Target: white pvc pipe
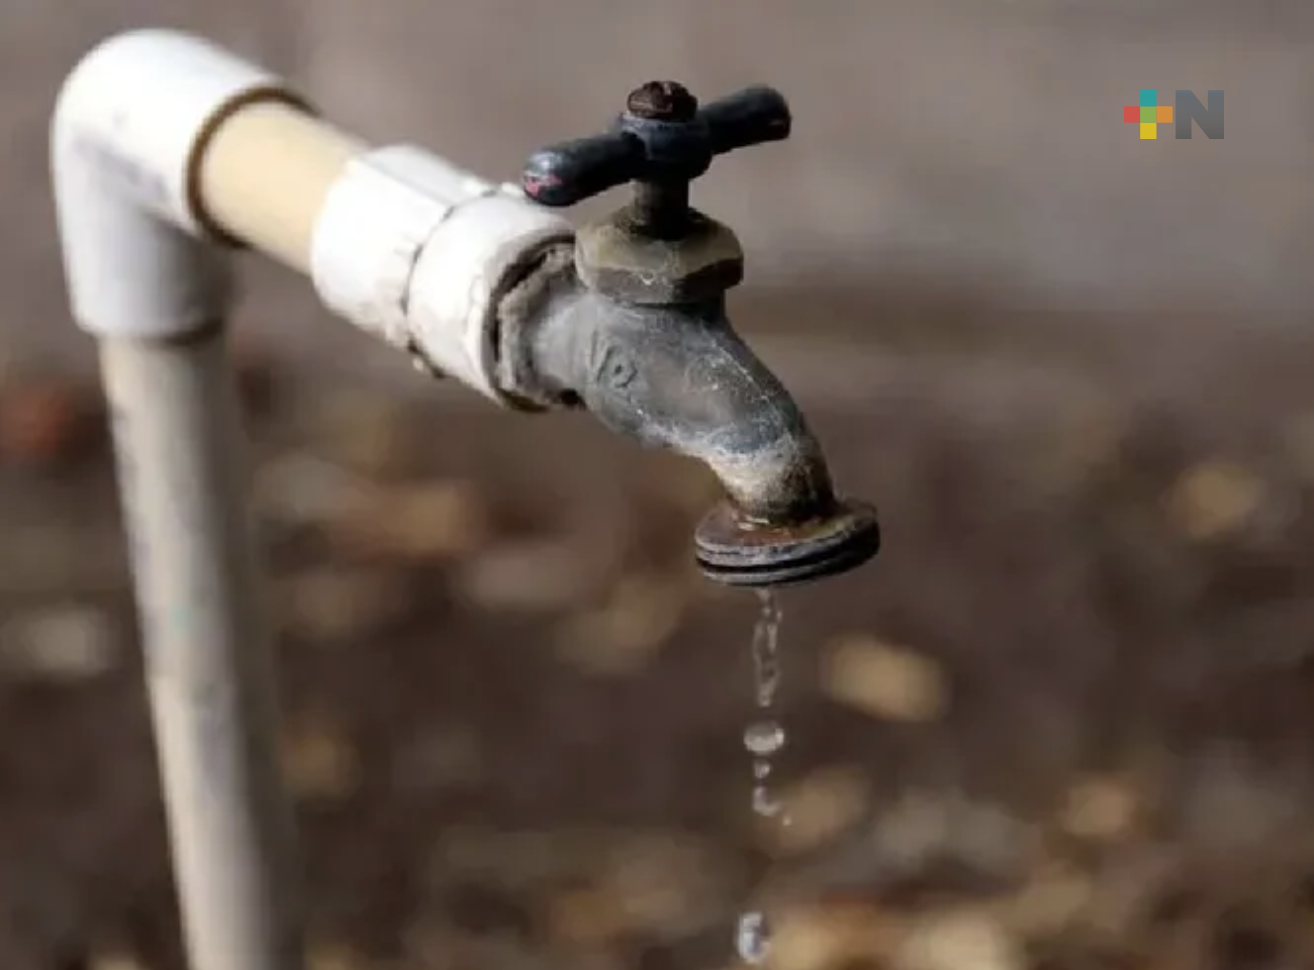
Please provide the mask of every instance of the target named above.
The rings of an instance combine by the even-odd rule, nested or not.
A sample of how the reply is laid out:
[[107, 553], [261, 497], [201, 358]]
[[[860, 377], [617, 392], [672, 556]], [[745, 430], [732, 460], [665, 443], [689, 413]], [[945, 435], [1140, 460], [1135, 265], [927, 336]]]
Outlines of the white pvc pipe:
[[511, 190], [484, 182], [417, 148], [370, 150], [316, 118], [279, 78], [195, 37], [167, 31], [137, 31], [110, 39], [82, 59], [61, 90], [52, 125], [52, 169], [62, 250], [73, 315], [80, 326], [100, 340], [104, 380], [112, 406], [123, 503], [133, 542], [133, 571], [145, 643], [149, 691], [189, 957], [193, 970], [295, 970], [302, 964], [290, 867], [288, 811], [276, 778], [268, 628], [258, 602], [256, 557], [245, 517], [236, 406], [220, 340], [231, 299], [228, 247], [250, 246], [308, 274], [327, 308], [495, 400], [503, 400], [493, 375], [497, 301], [522, 267], [545, 247], [571, 239], [570, 226]]
[[166, 795], [166, 808], [188, 952], [193, 970], [293, 970], [301, 965], [289, 819], [275, 763], [276, 743], [271, 646], [248, 522], [245, 455], [239, 438], [232, 376], [218, 326], [176, 342], [115, 337], [101, 342], [102, 373], [111, 407], [127, 529], [131, 538], [155, 738]]
[[236, 407], [219, 340], [231, 299], [225, 251], [207, 241], [193, 204], [192, 154], [218, 118], [238, 104], [291, 98], [273, 77], [198, 40], [164, 32], [144, 32], [111, 39], [86, 56], [67, 81], [58, 102], [52, 132], [52, 166], [62, 246], [73, 312], [80, 325], [100, 339], [104, 381], [114, 416], [114, 439], [145, 651], [147, 680], [187, 949], [193, 970], [295, 970], [302, 965], [291, 875], [288, 808], [277, 784], [268, 629], [257, 607], [256, 565], [240, 483], [244, 458], [235, 437]]

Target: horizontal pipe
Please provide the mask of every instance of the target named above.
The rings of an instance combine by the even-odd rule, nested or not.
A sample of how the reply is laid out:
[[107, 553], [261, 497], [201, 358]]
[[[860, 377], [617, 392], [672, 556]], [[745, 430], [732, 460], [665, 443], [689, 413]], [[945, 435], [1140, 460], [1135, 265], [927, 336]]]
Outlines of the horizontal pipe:
[[252, 246], [293, 269], [309, 275], [315, 228], [332, 186], [341, 178], [348, 163], [366, 150], [364, 143], [290, 103], [265, 101], [242, 106], [220, 122], [206, 140], [194, 167], [202, 215], [227, 235]]

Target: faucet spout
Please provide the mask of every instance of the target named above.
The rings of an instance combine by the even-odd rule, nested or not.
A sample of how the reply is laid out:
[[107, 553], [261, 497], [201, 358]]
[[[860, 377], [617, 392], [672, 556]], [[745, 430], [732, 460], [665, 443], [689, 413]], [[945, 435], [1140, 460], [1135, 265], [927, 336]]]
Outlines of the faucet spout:
[[573, 301], [545, 320], [534, 335], [531, 349], [533, 374], [560, 400], [577, 401], [611, 430], [632, 437], [647, 447], [662, 447], [704, 462], [720, 480], [730, 501], [746, 521], [777, 525], [796, 524], [830, 513], [835, 501], [830, 477], [819, 444], [784, 386], [733, 330], [725, 317], [723, 299], [682, 307], [641, 307], [622, 304], [596, 293], [581, 291]]
[[760, 360], [730, 325], [722, 296], [684, 305], [641, 306], [620, 302], [578, 283], [567, 248], [555, 255], [556, 271], [536, 274], [536, 299], [527, 302], [523, 292], [504, 305], [499, 357], [503, 389], [531, 407], [583, 407], [608, 428], [648, 447], [668, 449], [706, 464], [721, 482], [727, 498], [705, 518], [695, 537], [699, 563], [711, 578], [737, 585], [782, 585], [849, 569], [873, 556], [879, 541], [874, 514], [866, 505], [838, 500], [821, 446], [796, 403], [777, 376]]

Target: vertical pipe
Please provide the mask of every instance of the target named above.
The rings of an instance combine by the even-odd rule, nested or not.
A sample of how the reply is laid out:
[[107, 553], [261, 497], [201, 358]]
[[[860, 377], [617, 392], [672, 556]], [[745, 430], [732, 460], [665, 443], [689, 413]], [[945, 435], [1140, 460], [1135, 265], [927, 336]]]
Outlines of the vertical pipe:
[[125, 521], [130, 536], [150, 699], [189, 960], [193, 970], [295, 970], [303, 961], [291, 877], [291, 828], [277, 773], [271, 648], [259, 592], [252, 528], [244, 499], [246, 458], [240, 442], [235, 388], [224, 354], [222, 323], [216, 322], [206, 328], [170, 338], [104, 337], [99, 341], [103, 377], [110, 402]]

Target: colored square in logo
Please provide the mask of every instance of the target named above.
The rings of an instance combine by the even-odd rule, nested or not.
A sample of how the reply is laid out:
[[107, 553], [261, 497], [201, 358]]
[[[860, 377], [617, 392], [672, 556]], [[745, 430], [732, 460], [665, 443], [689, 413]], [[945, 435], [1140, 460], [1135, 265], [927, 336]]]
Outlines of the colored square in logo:
[[1124, 109], [1124, 122], [1127, 123], [1139, 124], [1141, 119], [1140, 113], [1141, 109], [1137, 106], [1126, 106]]
[[1152, 124], [1156, 122], [1158, 109], [1155, 107], [1142, 107], [1140, 110], [1140, 122]]
[[1140, 137], [1143, 140], [1152, 140], [1157, 139], [1157, 124], [1153, 123], [1142, 123]]
[[1161, 106], [1157, 108], [1157, 121], [1160, 123], [1173, 123], [1173, 106]]
[[1140, 106], [1144, 108], [1149, 107], [1153, 108], [1157, 106], [1157, 94], [1156, 90], [1143, 90], [1140, 91]]

